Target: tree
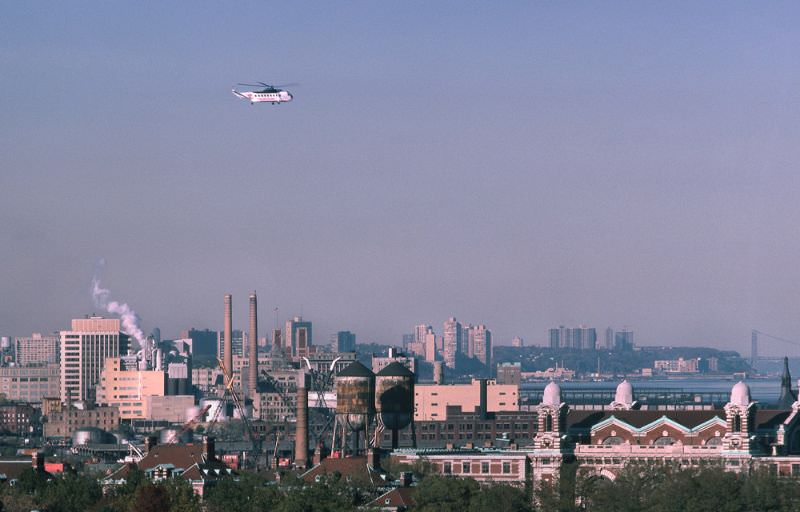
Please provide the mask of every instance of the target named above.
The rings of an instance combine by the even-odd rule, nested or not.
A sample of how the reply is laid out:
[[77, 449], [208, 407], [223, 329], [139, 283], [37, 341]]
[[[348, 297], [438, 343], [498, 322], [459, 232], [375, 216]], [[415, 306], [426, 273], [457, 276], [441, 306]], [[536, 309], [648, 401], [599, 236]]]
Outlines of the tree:
[[479, 485], [473, 478], [459, 478], [436, 476], [432, 475], [424, 478], [418, 487], [414, 498], [417, 505], [416, 510], [423, 512], [463, 512], [469, 509], [470, 503], [473, 497], [479, 490]]
[[532, 510], [531, 502], [524, 490], [507, 485], [499, 484], [485, 487], [471, 497], [469, 508], [469, 512], [485, 512], [512, 511], [527, 512]]
[[141, 487], [137, 490], [133, 509], [137, 512], [164, 512], [170, 510], [170, 501], [168, 492], [163, 485], [159, 485], [148, 484]]

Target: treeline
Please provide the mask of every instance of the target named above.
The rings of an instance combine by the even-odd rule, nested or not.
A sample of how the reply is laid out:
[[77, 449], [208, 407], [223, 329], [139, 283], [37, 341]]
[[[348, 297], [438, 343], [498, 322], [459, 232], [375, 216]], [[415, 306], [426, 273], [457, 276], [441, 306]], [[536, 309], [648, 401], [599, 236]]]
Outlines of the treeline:
[[797, 478], [780, 477], [766, 468], [739, 473], [725, 471], [721, 465], [710, 464], [692, 468], [682, 468], [673, 464], [629, 464], [613, 482], [603, 478], [580, 477], [568, 463], [563, 469], [558, 485], [540, 487], [535, 494], [538, 510], [566, 512], [785, 512], [800, 510], [800, 482]]

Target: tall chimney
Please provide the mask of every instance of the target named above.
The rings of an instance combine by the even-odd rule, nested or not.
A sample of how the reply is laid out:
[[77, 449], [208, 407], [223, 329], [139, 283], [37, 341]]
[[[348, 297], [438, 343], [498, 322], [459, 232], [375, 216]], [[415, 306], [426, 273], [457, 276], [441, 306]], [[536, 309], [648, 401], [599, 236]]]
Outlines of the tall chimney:
[[249, 355], [248, 372], [248, 395], [254, 398], [257, 391], [258, 373], [258, 336], [257, 313], [257, 297], [255, 291], [249, 296], [249, 321], [248, 350]]
[[224, 299], [224, 317], [223, 364], [225, 367], [225, 384], [227, 386], [232, 378], [233, 363], [232, 356], [232, 298], [231, 294], [225, 294]]
[[308, 390], [305, 385], [305, 374], [301, 373], [303, 378], [299, 379], [297, 393], [296, 429], [295, 436], [295, 463], [298, 468], [306, 468], [308, 461]]

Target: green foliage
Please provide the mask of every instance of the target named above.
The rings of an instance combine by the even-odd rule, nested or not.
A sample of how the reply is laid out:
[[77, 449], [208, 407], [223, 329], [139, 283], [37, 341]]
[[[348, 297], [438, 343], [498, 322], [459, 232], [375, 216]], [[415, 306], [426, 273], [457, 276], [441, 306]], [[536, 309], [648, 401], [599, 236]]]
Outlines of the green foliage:
[[762, 470], [739, 474], [725, 471], [721, 466], [711, 464], [690, 468], [681, 468], [673, 464], [632, 464], [627, 466], [613, 482], [602, 479], [592, 478], [579, 482], [581, 501], [591, 512], [678, 512], [758, 512], [767, 511], [784, 512], [800, 510], [800, 489], [797, 480], [778, 476]]
[[417, 508], [420, 512], [463, 512], [469, 509], [471, 500], [479, 492], [479, 485], [473, 478], [456, 478], [430, 475], [419, 484], [415, 497]]

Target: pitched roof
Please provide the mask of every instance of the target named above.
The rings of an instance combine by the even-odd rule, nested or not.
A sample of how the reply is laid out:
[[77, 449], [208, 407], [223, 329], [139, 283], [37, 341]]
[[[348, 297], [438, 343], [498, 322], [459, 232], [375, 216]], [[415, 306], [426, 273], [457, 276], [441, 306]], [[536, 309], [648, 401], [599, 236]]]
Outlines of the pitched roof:
[[0, 460], [0, 479], [10, 480], [17, 479], [24, 471], [33, 467], [32, 462], [30, 457], [22, 459], [8, 459], [8, 458]]
[[399, 487], [390, 490], [377, 498], [367, 505], [367, 508], [396, 508], [403, 507], [407, 509], [411, 507], [415, 506], [414, 496], [416, 492], [416, 487]]
[[394, 361], [386, 366], [375, 375], [380, 376], [392, 376], [413, 377], [414, 375], [411, 371], [402, 364], [396, 361]]
[[791, 410], [757, 410], [755, 416], [755, 425], [757, 429], [769, 429], [776, 428], [786, 420], [792, 412]]
[[725, 420], [724, 410], [714, 410], [650, 410], [590, 411], [569, 411], [567, 418], [567, 429], [588, 429], [612, 416], [637, 428], [643, 427], [664, 417], [689, 429], [694, 428], [716, 417]]
[[383, 477], [386, 473], [376, 468], [369, 467], [367, 463], [367, 457], [363, 456], [356, 457], [336, 458], [326, 458], [320, 463], [301, 475], [301, 478], [308, 483], [315, 483], [318, 476], [332, 475], [337, 473], [343, 477], [354, 481], [366, 483], [376, 484], [385, 482]]
[[374, 373], [359, 362], [355, 361], [338, 373], [336, 377], [374, 377]]

